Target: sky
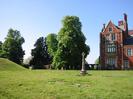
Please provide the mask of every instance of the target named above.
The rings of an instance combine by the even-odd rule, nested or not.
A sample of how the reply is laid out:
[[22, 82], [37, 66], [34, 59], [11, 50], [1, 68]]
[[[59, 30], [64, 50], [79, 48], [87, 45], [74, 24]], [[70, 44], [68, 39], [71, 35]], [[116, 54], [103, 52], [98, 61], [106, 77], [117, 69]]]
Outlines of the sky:
[[23, 45], [23, 49], [25, 50], [25, 54], [24, 58], [31, 56], [31, 50], [32, 48], [33, 50], [35, 41], [40, 37], [45, 37], [50, 33], [54, 33], [58, 34], [58, 33], [62, 26], [61, 20], [62, 20], [64, 16], [68, 15], [73, 16], [77, 16], [79, 17], [82, 24], [82, 31], [84, 34], [86, 38], [86, 44], [90, 46], [90, 53], [87, 57], [86, 59], [88, 63], [94, 63], [95, 61], [99, 56], [99, 50], [100, 52], [99, 45], [99, 35], [101, 31], [102, 27], [105, 22], [106, 26], [110, 20], [116, 25], [118, 24], [118, 21], [123, 19], [123, 13], [126, 13], [128, 16], [128, 23], [129, 29], [133, 29], [133, 0], [0, 0], [0, 41], [4, 42], [9, 29], [12, 28], [16, 30], [19, 30], [22, 36], [25, 40], [25, 42]]

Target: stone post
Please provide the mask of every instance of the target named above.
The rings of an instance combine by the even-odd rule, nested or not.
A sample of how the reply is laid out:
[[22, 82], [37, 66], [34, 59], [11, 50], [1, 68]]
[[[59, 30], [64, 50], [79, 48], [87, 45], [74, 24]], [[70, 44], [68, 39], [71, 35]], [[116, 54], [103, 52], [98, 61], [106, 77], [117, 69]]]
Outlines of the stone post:
[[85, 65], [85, 53], [83, 51], [82, 56], [82, 68], [80, 72], [81, 75], [85, 75], [86, 74]]

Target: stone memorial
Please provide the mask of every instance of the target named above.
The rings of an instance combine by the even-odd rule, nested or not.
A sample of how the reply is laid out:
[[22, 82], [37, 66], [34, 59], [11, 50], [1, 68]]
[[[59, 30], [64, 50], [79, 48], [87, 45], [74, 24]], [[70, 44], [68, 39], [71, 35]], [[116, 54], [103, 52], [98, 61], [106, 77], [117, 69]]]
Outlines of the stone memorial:
[[85, 67], [85, 53], [83, 51], [82, 56], [82, 68], [80, 72], [81, 75], [83, 75], [87, 74]]

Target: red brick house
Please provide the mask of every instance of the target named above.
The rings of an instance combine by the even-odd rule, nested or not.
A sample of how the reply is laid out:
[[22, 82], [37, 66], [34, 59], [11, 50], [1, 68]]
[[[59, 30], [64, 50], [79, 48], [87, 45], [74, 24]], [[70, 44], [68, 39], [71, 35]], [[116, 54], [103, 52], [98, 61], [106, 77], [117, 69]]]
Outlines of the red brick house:
[[100, 34], [100, 64], [102, 69], [133, 69], [133, 30], [128, 30], [128, 27], [127, 16], [128, 15], [124, 14], [124, 20], [118, 22], [118, 26], [115, 25], [110, 21], [106, 27], [104, 23], [102, 30]]

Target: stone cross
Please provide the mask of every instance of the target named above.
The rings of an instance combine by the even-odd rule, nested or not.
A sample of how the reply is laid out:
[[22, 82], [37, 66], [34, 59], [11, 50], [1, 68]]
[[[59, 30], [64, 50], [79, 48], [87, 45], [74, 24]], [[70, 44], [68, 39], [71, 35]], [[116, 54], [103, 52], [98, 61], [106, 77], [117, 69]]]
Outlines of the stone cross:
[[86, 74], [85, 65], [85, 54], [86, 53], [82, 52], [82, 68], [80, 72], [80, 74], [85, 75]]

